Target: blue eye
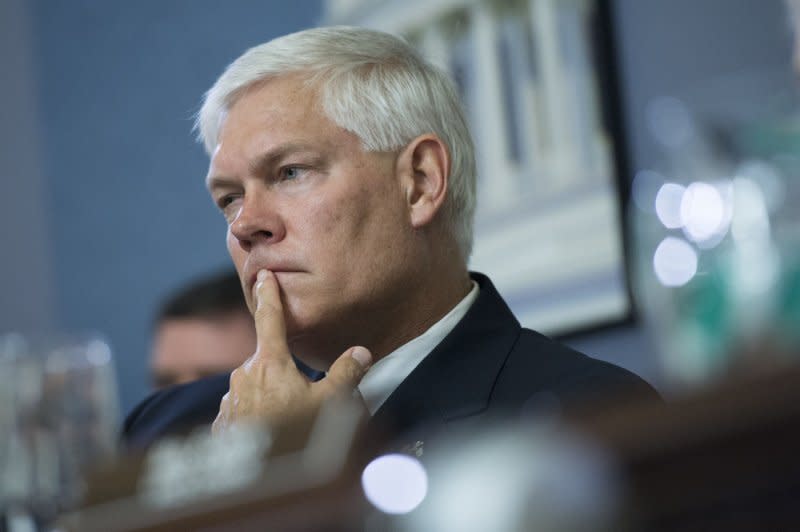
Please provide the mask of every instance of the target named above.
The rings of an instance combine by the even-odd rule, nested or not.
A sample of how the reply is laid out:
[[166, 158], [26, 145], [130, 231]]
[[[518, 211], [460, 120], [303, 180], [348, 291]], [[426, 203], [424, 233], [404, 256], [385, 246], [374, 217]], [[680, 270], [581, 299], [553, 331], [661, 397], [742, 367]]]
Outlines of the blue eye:
[[295, 166], [288, 166], [281, 169], [281, 179], [286, 180], [292, 180], [296, 179], [301, 176], [303, 169], [299, 167]]

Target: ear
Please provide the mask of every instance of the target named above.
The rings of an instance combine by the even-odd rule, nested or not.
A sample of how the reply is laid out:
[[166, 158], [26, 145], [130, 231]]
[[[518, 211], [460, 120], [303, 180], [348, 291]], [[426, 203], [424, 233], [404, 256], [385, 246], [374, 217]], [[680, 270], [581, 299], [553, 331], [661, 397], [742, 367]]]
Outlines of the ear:
[[449, 183], [450, 157], [448, 150], [443, 141], [434, 134], [426, 134], [415, 138], [403, 149], [398, 158], [397, 165], [400, 181], [406, 200], [412, 226], [416, 228], [424, 227], [432, 221], [446, 199]]

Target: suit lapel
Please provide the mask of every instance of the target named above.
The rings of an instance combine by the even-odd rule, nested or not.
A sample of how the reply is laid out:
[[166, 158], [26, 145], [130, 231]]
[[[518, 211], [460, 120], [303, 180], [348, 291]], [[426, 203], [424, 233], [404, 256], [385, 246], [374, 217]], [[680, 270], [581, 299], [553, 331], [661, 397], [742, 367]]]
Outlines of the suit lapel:
[[464, 317], [451, 332], [419, 365], [400, 385], [374, 415], [371, 423], [381, 429], [395, 435], [407, 434], [416, 429], [439, 426], [453, 420], [478, 414], [487, 408], [493, 387], [499, 373], [520, 332], [520, 325], [487, 277], [473, 273], [472, 277], [479, 283], [480, 291], [477, 299]]

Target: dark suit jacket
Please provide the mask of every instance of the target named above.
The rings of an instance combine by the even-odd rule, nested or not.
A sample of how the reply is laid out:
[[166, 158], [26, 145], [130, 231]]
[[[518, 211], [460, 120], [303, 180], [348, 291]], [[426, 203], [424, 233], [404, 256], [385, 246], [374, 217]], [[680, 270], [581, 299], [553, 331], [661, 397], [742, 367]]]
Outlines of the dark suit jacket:
[[[659, 397], [650, 386], [634, 374], [611, 364], [590, 358], [529, 329], [522, 328], [488, 278], [480, 274], [472, 274], [480, 286], [480, 293], [469, 311], [450, 333], [409, 375], [373, 416], [371, 423], [396, 437], [424, 438], [456, 420], [474, 418], [479, 415], [515, 416], [530, 411], [590, 403], [613, 395], [632, 394], [643, 400]], [[123, 437], [131, 447], [145, 447], [160, 437], [212, 422], [216, 415], [221, 398], [227, 392], [229, 373], [157, 392], [146, 399], [128, 415], [123, 428]], [[304, 366], [298, 360], [298, 367], [314, 380], [323, 375]]]

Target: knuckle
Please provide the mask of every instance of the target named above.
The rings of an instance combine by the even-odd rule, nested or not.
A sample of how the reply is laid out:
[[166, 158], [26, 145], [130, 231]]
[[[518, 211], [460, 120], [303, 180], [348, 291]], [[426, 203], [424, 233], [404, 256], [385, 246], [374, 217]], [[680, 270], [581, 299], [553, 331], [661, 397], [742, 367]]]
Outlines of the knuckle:
[[238, 367], [231, 372], [230, 381], [230, 388], [232, 389], [238, 387], [241, 383], [245, 376], [244, 374], [245, 372], [242, 367]]
[[337, 372], [331, 372], [331, 374], [320, 382], [322, 388], [328, 391], [326, 393], [334, 393], [341, 390], [350, 390], [356, 387], [360, 379], [359, 369], [348, 362], [343, 361], [337, 368]]
[[350, 359], [344, 365], [342, 372], [342, 378], [345, 383], [351, 387], [353, 387], [357, 385], [363, 372], [363, 370], [357, 361]]
[[256, 352], [246, 359], [238, 369], [241, 369], [245, 371], [251, 371], [254, 365], [258, 362], [259, 358], [259, 354], [260, 353]]
[[226, 393], [222, 398], [220, 402], [220, 414], [221, 414], [223, 410], [227, 409], [230, 402], [230, 393]]

